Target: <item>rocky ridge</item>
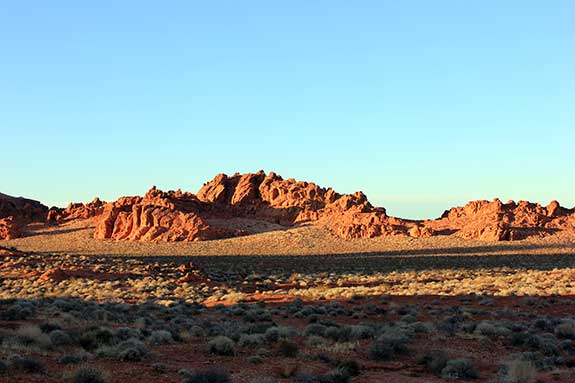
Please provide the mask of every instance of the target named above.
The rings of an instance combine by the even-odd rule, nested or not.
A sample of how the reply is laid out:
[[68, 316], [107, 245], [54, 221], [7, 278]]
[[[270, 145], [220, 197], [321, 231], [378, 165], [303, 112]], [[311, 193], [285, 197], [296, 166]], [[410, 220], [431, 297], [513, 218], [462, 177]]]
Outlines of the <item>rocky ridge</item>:
[[196, 195], [179, 190], [165, 192], [153, 187], [144, 196], [122, 197], [113, 202], [105, 203], [97, 198], [88, 204], [74, 203], [64, 209], [56, 208], [48, 209], [37, 201], [18, 199], [0, 194], [0, 239], [11, 239], [22, 235], [21, 228], [28, 223], [39, 220], [52, 224], [60, 224], [77, 219], [93, 219], [95, 223], [94, 237], [98, 239], [141, 241], [196, 241], [226, 238], [251, 233], [226, 224], [235, 219], [248, 219], [286, 227], [306, 222], [323, 226], [336, 236], [346, 239], [356, 239], [395, 235], [422, 237], [452, 235], [463, 238], [491, 241], [508, 241], [552, 235], [559, 232], [575, 233], [575, 209], [562, 208], [556, 200], [545, 206], [525, 201], [503, 203], [497, 199], [491, 201], [479, 200], [448, 210], [438, 219], [421, 221], [409, 220], [388, 216], [384, 208], [372, 206], [363, 192], [340, 194], [330, 188], [323, 188], [314, 183], [285, 179], [272, 172], [268, 174], [261, 172], [228, 176], [222, 173], [203, 185]]

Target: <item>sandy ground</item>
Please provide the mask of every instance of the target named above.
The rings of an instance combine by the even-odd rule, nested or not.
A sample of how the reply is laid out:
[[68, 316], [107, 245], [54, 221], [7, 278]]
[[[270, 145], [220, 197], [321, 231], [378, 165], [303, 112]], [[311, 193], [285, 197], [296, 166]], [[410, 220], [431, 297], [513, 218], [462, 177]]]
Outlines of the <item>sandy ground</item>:
[[31, 226], [29, 236], [13, 240], [1, 241], [2, 246], [15, 247], [23, 251], [45, 252], [56, 254], [141, 255], [173, 256], [186, 255], [200, 256], [245, 255], [299, 255], [354, 254], [382, 253], [404, 255], [444, 255], [541, 254], [567, 254], [575, 252], [575, 240], [571, 237], [556, 236], [525, 241], [507, 242], [491, 242], [463, 239], [453, 237], [413, 238], [401, 236], [369, 239], [343, 240], [332, 235], [323, 227], [307, 224], [286, 229], [278, 225], [263, 225], [255, 221], [243, 220], [239, 222], [231, 222], [230, 226], [247, 228], [256, 233], [251, 235], [227, 239], [199, 242], [157, 243], [104, 240], [97, 240], [92, 237], [94, 229], [93, 224], [88, 220], [61, 225], [56, 227]]

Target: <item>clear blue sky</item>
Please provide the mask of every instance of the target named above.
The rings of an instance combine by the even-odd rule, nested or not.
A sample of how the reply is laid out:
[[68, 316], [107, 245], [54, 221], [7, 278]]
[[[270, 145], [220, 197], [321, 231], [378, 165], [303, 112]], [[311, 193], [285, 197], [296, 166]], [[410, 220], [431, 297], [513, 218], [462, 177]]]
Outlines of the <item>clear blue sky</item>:
[[446, 208], [475, 198], [527, 199], [544, 203], [555, 198], [569, 207], [575, 205], [575, 1], [170, 1], [139, 1], [5, 1], [0, 6], [0, 192], [39, 199], [47, 204], [66, 205], [68, 201], [86, 201], [97, 195], [110, 201], [121, 195], [143, 194], [150, 186], [194, 191], [218, 172], [273, 170], [287, 177], [313, 181], [341, 192], [363, 190], [374, 204], [385, 206], [390, 214], [408, 217], [436, 217]]

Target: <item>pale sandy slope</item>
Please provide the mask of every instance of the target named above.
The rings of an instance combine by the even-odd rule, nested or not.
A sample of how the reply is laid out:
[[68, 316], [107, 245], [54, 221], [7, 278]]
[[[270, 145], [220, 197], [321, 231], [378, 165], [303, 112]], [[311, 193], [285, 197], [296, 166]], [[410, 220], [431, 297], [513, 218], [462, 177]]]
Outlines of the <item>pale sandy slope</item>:
[[159, 243], [98, 240], [92, 238], [94, 228], [90, 221], [81, 221], [50, 228], [40, 226], [31, 228], [30, 236], [18, 239], [0, 242], [0, 246], [13, 246], [21, 250], [42, 252], [80, 254], [137, 255], [302, 255], [323, 254], [382, 253], [413, 255], [453, 254], [462, 255], [521, 253], [540, 254], [551, 253], [574, 253], [575, 245], [571, 238], [556, 236], [543, 239], [515, 242], [487, 242], [461, 239], [453, 237], [440, 237], [417, 239], [400, 236], [358, 240], [344, 240], [333, 236], [322, 227], [311, 225], [303, 225], [287, 229], [271, 225], [261, 227], [259, 222], [244, 221], [236, 223], [259, 233], [230, 239], [199, 242]]

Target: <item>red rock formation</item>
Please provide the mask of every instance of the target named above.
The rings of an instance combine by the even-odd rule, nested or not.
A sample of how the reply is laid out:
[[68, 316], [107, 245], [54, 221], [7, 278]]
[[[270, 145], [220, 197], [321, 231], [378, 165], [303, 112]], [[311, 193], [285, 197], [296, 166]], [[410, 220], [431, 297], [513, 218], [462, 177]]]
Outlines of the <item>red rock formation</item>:
[[518, 240], [533, 237], [539, 237], [549, 235], [558, 230], [563, 230], [575, 232], [575, 210], [564, 209], [554, 200], [546, 207], [525, 201], [502, 203], [498, 198], [490, 202], [484, 200], [468, 202], [464, 207], [452, 208], [444, 213], [440, 219], [425, 222], [425, 226], [438, 233], [451, 234], [464, 238], [469, 238], [493, 241], [512, 240]]
[[20, 228], [21, 225], [16, 224], [11, 216], [4, 218], [0, 218], [0, 239], [8, 240], [21, 237], [22, 235]]
[[[202, 187], [196, 195], [179, 190], [164, 192], [154, 187], [142, 197], [123, 197], [114, 202], [106, 204], [97, 199], [88, 204], [71, 204], [65, 209], [52, 208], [47, 216], [48, 221], [58, 223], [79, 219], [95, 218], [96, 226], [94, 237], [104, 239], [150, 241], [190, 241], [214, 239], [247, 234], [233, 229], [230, 218], [240, 218], [261, 223], [288, 226], [304, 222], [314, 222], [325, 227], [338, 237], [349, 239], [397, 235], [420, 237], [447, 235], [491, 241], [513, 240], [550, 235], [559, 231], [575, 233], [575, 209], [562, 208], [555, 200], [545, 207], [530, 202], [473, 201], [464, 206], [450, 209], [436, 220], [414, 221], [387, 216], [385, 209], [373, 207], [362, 192], [342, 195], [312, 183], [283, 178], [276, 174], [260, 172], [256, 173], [228, 175], [220, 174]], [[45, 215], [46, 208], [34, 201], [0, 195], [0, 238], [13, 238], [20, 235], [20, 227], [35, 217]]]
[[319, 220], [322, 216], [332, 212], [343, 212], [353, 208], [358, 211], [365, 211], [372, 208], [367, 199], [361, 192], [353, 195], [341, 195], [330, 189], [322, 188], [315, 184], [291, 179], [285, 180], [273, 172], [267, 175], [261, 171], [255, 174], [236, 174], [230, 177], [220, 174], [201, 188], [197, 195], [198, 199], [214, 206], [213, 214], [258, 218], [274, 223], [289, 225], [300, 222]]
[[102, 214], [98, 219], [94, 237], [102, 239], [109, 238], [119, 240], [164, 241], [190, 241], [205, 240], [229, 237], [238, 234], [224, 229], [211, 226], [202, 218], [198, 214], [202, 207], [202, 203], [192, 194], [179, 191], [162, 192], [154, 187], [143, 197], [124, 197], [112, 203], [106, 205]]
[[44, 221], [48, 208], [37, 201], [19, 197], [13, 197], [0, 193], [0, 240], [17, 238], [22, 236], [22, 228], [29, 223], [39, 221]]
[[94, 217], [101, 214], [104, 210], [105, 203], [96, 197], [93, 201], [87, 204], [81, 203], [70, 203], [65, 209], [54, 207], [49, 210], [46, 218], [48, 222], [57, 223], [61, 223], [77, 219], [86, 219]]

